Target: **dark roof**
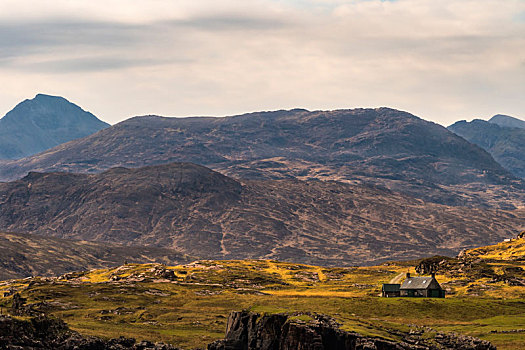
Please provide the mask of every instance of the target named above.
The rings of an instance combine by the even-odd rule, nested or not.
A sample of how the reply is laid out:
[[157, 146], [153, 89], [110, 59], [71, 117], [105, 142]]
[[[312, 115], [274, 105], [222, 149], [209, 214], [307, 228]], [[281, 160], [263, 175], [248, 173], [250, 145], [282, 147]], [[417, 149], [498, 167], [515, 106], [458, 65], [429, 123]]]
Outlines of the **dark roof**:
[[400, 291], [400, 284], [383, 284], [383, 286], [382, 290], [386, 292], [396, 292]]
[[428, 277], [410, 277], [406, 278], [404, 282], [401, 285], [400, 289], [425, 289], [429, 288], [429, 286], [433, 285], [433, 288], [436, 289], [440, 288], [439, 284], [435, 278], [427, 276]]

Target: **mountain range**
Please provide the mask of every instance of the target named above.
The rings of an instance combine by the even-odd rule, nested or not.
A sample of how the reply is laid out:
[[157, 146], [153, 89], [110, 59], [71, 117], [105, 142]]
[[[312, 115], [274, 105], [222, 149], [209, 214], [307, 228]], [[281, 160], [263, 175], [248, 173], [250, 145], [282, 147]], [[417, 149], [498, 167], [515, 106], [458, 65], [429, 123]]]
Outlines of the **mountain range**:
[[92, 134], [109, 126], [110, 125], [100, 120], [90, 113], [85, 111], [78, 106], [61, 97], [39, 94], [35, 98], [26, 100], [20, 103], [0, 120], [0, 159], [17, 159], [32, 155], [66, 142]]
[[188, 163], [171, 163], [132, 169], [114, 168], [98, 174], [32, 173], [22, 179], [0, 185], [0, 230], [39, 234], [50, 237], [171, 248], [181, 253], [208, 259], [272, 259], [340, 266], [369, 264], [395, 259], [404, 259], [434, 255], [456, 255], [461, 249], [497, 242], [513, 236], [525, 226], [524, 210], [507, 211], [449, 206], [431, 203], [372, 185], [355, 185], [328, 181], [287, 179], [283, 180], [236, 180], [204, 167]]
[[45, 172], [56, 171], [95, 173], [114, 167], [138, 167], [173, 162], [191, 162], [209, 167], [226, 175], [244, 179], [288, 179], [336, 181], [350, 183], [369, 183], [405, 193], [427, 201], [443, 204], [491, 207], [507, 209], [523, 204], [524, 184], [494, 160], [490, 154], [439, 125], [423, 120], [408, 113], [386, 108], [310, 112], [298, 109], [294, 110], [256, 113], [229, 117], [169, 118], [150, 116], [132, 118], [89, 136], [63, 144], [42, 153], [19, 160], [0, 163], [0, 178], [5, 181], [21, 178], [31, 171]]
[[494, 158], [498, 162], [504, 167], [518, 177], [525, 178], [525, 121], [507, 116], [497, 115], [487, 121], [476, 119], [470, 122], [462, 121], [457, 122], [447, 128], [472, 143], [477, 145], [489, 152]]
[[[347, 266], [435, 255], [455, 255], [460, 249], [495, 243], [524, 229], [525, 184], [516, 170], [503, 161], [501, 166], [493, 149], [462, 134], [461, 127], [474, 125], [518, 132], [525, 130], [501, 125], [519, 125], [509, 116], [496, 116], [489, 122], [459, 122], [448, 129], [405, 112], [387, 108], [317, 111], [299, 109], [252, 113], [228, 117], [167, 118], [156, 116], [134, 117], [111, 127], [61, 97], [38, 95], [35, 99], [24, 101], [0, 121], [16, 121], [22, 125], [46, 125], [51, 132], [66, 134], [70, 141], [24, 158], [0, 161], [0, 189], [0, 231], [38, 235], [28, 247], [40, 246], [49, 256], [26, 251], [18, 255], [9, 246], [23, 247], [12, 239], [4, 240], [12, 273], [22, 273], [24, 262], [40, 260], [47, 262], [24, 272], [45, 270], [59, 254], [63, 262], [76, 260], [66, 250], [82, 256], [74, 266], [80, 268], [124, 259], [122, 245], [133, 247], [131, 258], [150, 255], [149, 259], [180, 259], [185, 255], [213, 259], [264, 258], [327, 265]], [[79, 240], [94, 242], [89, 251], [79, 249]], [[36, 129], [31, 126], [22, 140], [32, 133], [45, 134], [46, 127]], [[155, 250], [143, 255], [139, 248], [148, 246]], [[89, 135], [79, 138], [73, 130], [82, 130]], [[116, 245], [108, 251], [101, 250], [104, 244]], [[55, 267], [63, 272], [67, 264], [61, 263]], [[97, 125], [88, 131], [87, 124]], [[50, 249], [53, 244], [62, 249]]]

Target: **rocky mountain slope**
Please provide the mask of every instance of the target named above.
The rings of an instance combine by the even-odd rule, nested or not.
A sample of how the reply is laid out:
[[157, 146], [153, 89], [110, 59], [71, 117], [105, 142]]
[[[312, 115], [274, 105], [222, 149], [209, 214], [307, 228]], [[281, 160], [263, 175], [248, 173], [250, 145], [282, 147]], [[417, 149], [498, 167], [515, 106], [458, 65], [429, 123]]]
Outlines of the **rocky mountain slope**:
[[0, 184], [0, 230], [34, 233], [55, 237], [172, 248], [189, 255], [216, 259], [263, 258], [331, 265], [369, 264], [380, 261], [437, 255], [452, 255], [464, 248], [494, 243], [513, 236], [525, 227], [525, 217], [522, 210], [509, 211], [480, 209], [439, 205], [369, 185], [354, 185], [323, 181], [275, 180], [235, 180], [201, 166], [184, 162], [135, 169], [115, 168], [99, 174], [31, 173], [21, 180]]
[[525, 179], [525, 128], [515, 127], [509, 127], [509, 125], [517, 125], [519, 120], [512, 118], [511, 122], [506, 118], [498, 118], [494, 117], [489, 122], [481, 120], [474, 120], [470, 122], [462, 121], [457, 122], [448, 128], [458, 135], [488, 151], [500, 164], [517, 176]]
[[333, 180], [351, 183], [374, 183], [407, 193], [426, 200], [444, 204], [463, 205], [489, 205], [505, 208], [523, 204], [524, 184], [504, 169], [486, 152], [437, 124], [425, 121], [408, 113], [386, 108], [311, 112], [303, 110], [267, 112], [220, 118], [166, 118], [151, 116], [132, 118], [93, 135], [60, 146], [32, 157], [5, 163], [0, 166], [0, 179], [10, 180], [22, 177], [30, 171], [44, 171], [99, 172], [115, 166], [135, 167], [177, 161], [191, 162], [207, 166], [224, 174], [240, 178], [257, 179], [310, 179]]
[[18, 159], [44, 151], [60, 144], [92, 134], [109, 126], [110, 125], [98, 119], [92, 114], [83, 110], [78, 106], [61, 97], [38, 94], [34, 99], [26, 100], [20, 103], [0, 120], [0, 159]]
[[163, 248], [126, 246], [106, 243], [69, 240], [45, 237], [28, 234], [0, 233], [0, 280], [29, 277], [30, 276], [57, 276], [68, 272], [122, 265], [126, 262], [143, 263], [163, 263], [170, 264], [187, 262], [191, 258], [172, 250]]

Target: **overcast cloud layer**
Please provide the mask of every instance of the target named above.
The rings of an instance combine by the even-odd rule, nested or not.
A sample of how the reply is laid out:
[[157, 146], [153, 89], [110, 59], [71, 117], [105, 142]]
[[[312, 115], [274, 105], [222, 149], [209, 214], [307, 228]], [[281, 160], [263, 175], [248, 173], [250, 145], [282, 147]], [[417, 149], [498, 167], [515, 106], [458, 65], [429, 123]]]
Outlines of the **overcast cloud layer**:
[[326, 109], [386, 106], [406, 110], [423, 118], [447, 125], [459, 119], [485, 118], [497, 113], [504, 113], [525, 119], [525, 0], [399, 0], [395, 1], [363, 0], [220, 0], [52, 0], [46, 1], [0, 0], [0, 116], [17, 103], [40, 92], [63, 96], [89, 110], [107, 122], [114, 123], [135, 115], [154, 114], [173, 116], [202, 115], [228, 115], [251, 111], [295, 108]]

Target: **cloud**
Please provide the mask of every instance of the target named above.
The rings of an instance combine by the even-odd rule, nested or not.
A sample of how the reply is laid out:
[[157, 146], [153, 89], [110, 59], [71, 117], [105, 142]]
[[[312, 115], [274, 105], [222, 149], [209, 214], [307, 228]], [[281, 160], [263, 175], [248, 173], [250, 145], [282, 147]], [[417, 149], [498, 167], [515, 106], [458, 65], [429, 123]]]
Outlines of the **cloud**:
[[[525, 39], [525, 2], [518, 0], [412, 0], [380, 1], [306, 0], [298, 1], [256, 0], [194, 1], [142, 0], [78, 1], [62, 0], [40, 1], [0, 1], [0, 72], [7, 87], [0, 89], [0, 106], [6, 110], [18, 100], [39, 91], [57, 94], [79, 101], [88, 108], [92, 104], [110, 123], [135, 114], [158, 113], [168, 115], [195, 114], [228, 114], [252, 110], [295, 107], [320, 108], [343, 108], [387, 105], [408, 110], [423, 117], [447, 124], [455, 119], [494, 113], [523, 114]], [[104, 84], [104, 96], [97, 96], [99, 84]]]
[[[0, 58], [9, 58], [12, 66], [16, 65], [16, 58], [35, 63], [32, 69], [51, 67], [53, 72], [58, 72], [57, 65], [48, 63], [52, 62], [63, 63], [65, 68], [69, 71], [76, 67], [80, 71], [87, 70], [81, 65], [84, 61], [91, 69], [97, 66], [104, 70], [108, 68], [126, 68], [134, 64], [143, 65], [149, 62], [153, 65], [167, 61], [166, 57], [175, 51], [174, 47], [182, 48], [194, 46], [197, 42], [186, 39], [200, 34], [215, 36], [219, 33], [231, 32], [240, 32], [244, 34], [250, 31], [258, 32], [282, 28], [286, 23], [276, 18], [251, 16], [229, 13], [181, 19], [162, 20], [146, 23], [127, 23], [79, 20], [75, 21], [61, 19], [21, 22], [8, 22], [0, 25]], [[162, 53], [159, 60], [150, 56], [147, 60], [140, 57], [144, 48], [150, 48]], [[191, 58], [180, 59], [176, 54], [175, 62], [189, 62]], [[55, 59], [46, 59], [45, 54], [51, 54]], [[111, 57], [107, 52], [114, 52], [115, 57]], [[68, 57], [73, 54], [81, 57]], [[105, 58], [99, 56], [103, 51]], [[28, 64], [22, 64], [25, 70]]]
[[242, 31], [265, 30], [275, 30], [283, 27], [287, 24], [283, 19], [267, 17], [261, 17], [232, 14], [226, 14], [222, 15], [217, 15], [201, 17], [197, 17], [189, 19], [181, 20], [179, 19], [166, 22], [176, 28], [185, 27], [195, 28], [200, 30], [213, 31], [219, 30], [222, 31]]
[[72, 47], [82, 45], [88, 47], [106, 47], [110, 45], [116, 45], [120, 46], [135, 40], [141, 29], [139, 26], [133, 26], [109, 23], [83, 22], [47, 21], [41, 22], [5, 23], [0, 25], [0, 46], [6, 51], [11, 51], [16, 54], [18, 49], [29, 49], [34, 52], [39, 49], [63, 47]]

